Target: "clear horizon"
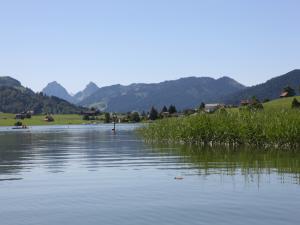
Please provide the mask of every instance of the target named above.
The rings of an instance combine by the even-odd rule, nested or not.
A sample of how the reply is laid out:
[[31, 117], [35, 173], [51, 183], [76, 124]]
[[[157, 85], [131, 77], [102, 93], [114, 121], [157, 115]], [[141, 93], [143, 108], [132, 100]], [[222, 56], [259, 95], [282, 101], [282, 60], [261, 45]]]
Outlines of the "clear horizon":
[[154, 83], [192, 76], [200, 77], [205, 76], [216, 78], [228, 76], [245, 85], [249, 86], [264, 82], [269, 79], [299, 68], [300, 48], [300, 32], [298, 28], [300, 2], [295, 0], [276, 2], [270, 0], [262, 1], [213, 0], [207, 1], [158, 1], [144, 2], [135, 0], [125, 1], [53, 1], [43, 2], [31, 0], [25, 2], [14, 0], [0, 4], [0, 41], [1, 45], [0, 58], [0, 76], [10, 76], [36, 91], [41, 91], [49, 82], [56, 81], [62, 85], [72, 94], [82, 90], [91, 80], [101, 87], [120, 83], [126, 85], [133, 83]]

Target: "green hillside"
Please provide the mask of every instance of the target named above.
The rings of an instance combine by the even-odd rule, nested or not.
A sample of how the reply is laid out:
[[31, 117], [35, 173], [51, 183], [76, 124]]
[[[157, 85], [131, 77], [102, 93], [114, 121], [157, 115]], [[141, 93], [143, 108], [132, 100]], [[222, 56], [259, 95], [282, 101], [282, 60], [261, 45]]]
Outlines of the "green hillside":
[[270, 110], [287, 109], [291, 109], [292, 102], [294, 98], [297, 98], [298, 101], [300, 101], [300, 96], [294, 96], [296, 97], [291, 97], [276, 99], [266, 103], [264, 103], [264, 109], [266, 110]]
[[0, 77], [0, 112], [5, 113], [19, 113], [25, 111], [34, 111], [35, 114], [42, 114], [46, 113], [59, 114], [77, 114], [87, 109], [77, 106], [57, 97], [50, 97], [46, 96], [41, 93], [34, 93], [31, 89], [23, 87], [20, 82], [10, 77]]

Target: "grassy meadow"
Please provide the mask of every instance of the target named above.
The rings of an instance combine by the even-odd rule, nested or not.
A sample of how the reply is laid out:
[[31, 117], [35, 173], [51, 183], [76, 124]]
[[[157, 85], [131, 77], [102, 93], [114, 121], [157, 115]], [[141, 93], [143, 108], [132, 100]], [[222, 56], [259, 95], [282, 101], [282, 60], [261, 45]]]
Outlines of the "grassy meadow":
[[67, 114], [53, 115], [54, 121], [52, 122], [48, 122], [44, 121], [45, 116], [43, 115], [33, 115], [31, 119], [17, 120], [15, 118], [15, 114], [1, 113], [0, 114], [0, 126], [13, 126], [17, 121], [21, 121], [24, 125], [30, 126], [37, 125], [66, 125], [77, 124], [90, 123], [90, 121], [85, 121], [83, 120], [81, 115], [73, 114]]
[[269, 102], [264, 103], [264, 108], [266, 111], [271, 110], [287, 110], [291, 108], [292, 102], [294, 98], [296, 98], [299, 102], [300, 100], [300, 96], [296, 96], [296, 97], [290, 97], [277, 99]]
[[143, 137], [148, 141], [168, 143], [178, 143], [204, 145], [220, 145], [235, 146], [244, 145], [249, 146], [290, 148], [300, 146], [300, 110], [296, 109], [291, 109], [291, 103], [294, 98], [285, 98], [265, 103], [264, 107], [265, 109], [261, 111], [230, 110], [216, 112], [212, 114], [200, 113], [191, 115], [187, 117], [171, 118], [163, 119], [153, 123], [140, 130]]

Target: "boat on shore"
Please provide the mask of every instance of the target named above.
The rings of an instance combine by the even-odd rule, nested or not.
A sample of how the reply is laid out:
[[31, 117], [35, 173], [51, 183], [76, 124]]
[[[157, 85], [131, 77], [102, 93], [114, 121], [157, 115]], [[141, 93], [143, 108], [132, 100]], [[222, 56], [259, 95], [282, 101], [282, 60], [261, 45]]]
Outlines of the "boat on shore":
[[21, 126], [17, 126], [11, 128], [13, 129], [29, 129], [29, 127], [25, 125]]

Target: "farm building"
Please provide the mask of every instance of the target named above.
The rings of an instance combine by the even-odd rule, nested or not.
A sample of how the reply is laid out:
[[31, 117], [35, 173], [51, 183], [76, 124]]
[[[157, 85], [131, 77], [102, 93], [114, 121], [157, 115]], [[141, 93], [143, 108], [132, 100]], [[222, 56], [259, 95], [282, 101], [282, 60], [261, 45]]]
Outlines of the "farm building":
[[224, 104], [216, 103], [212, 104], [205, 104], [205, 106], [204, 111], [208, 113], [210, 113], [214, 112], [219, 109], [224, 107]]

